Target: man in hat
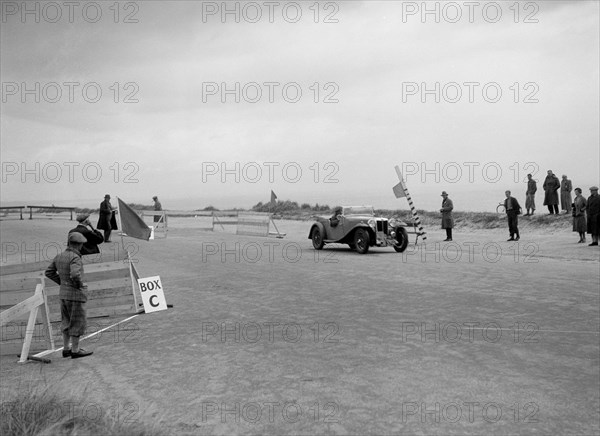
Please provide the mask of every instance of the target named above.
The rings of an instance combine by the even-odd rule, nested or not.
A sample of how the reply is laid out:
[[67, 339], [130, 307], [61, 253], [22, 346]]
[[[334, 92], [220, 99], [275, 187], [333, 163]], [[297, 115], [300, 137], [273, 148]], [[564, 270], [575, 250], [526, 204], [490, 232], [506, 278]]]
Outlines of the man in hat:
[[518, 216], [521, 212], [521, 208], [518, 202], [515, 198], [511, 196], [511, 190], [505, 191], [506, 198], [504, 202], [504, 205], [507, 216], [510, 238], [506, 241], [518, 241], [520, 238], [518, 227]]
[[81, 256], [81, 250], [86, 240], [84, 236], [77, 232], [69, 233], [68, 242], [68, 249], [56, 256], [45, 272], [45, 276], [60, 285], [59, 296], [60, 300], [62, 329], [64, 346], [62, 356], [74, 359], [88, 356], [94, 353], [79, 348], [79, 337], [85, 333], [87, 325], [85, 306], [87, 299], [87, 286], [83, 281], [83, 264]]
[[116, 220], [114, 216], [114, 211], [110, 202], [110, 195], [106, 194], [103, 201], [100, 205], [99, 215], [99, 219], [97, 224], [97, 228], [104, 231], [104, 242], [110, 242], [110, 235], [112, 231], [117, 229]]
[[563, 174], [562, 176], [560, 192], [561, 209], [567, 213], [571, 213], [572, 198], [571, 194], [572, 188], [572, 182], [568, 179], [566, 175]]
[[[537, 190], [537, 182], [533, 179], [532, 174], [527, 174], [528, 181], [527, 182], [526, 201], [525, 205], [527, 210], [526, 216], [533, 215], [535, 210], [535, 194]], [[530, 212], [531, 209], [531, 214]]]
[[80, 233], [86, 238], [87, 242], [85, 242], [80, 252], [83, 255], [96, 254], [101, 252], [98, 245], [104, 242], [104, 239], [100, 231], [94, 228], [89, 218], [90, 214], [81, 214], [76, 217], [76, 219], [79, 223], [77, 227], [69, 231], [69, 234], [76, 232]]
[[441, 228], [446, 230], [447, 238], [443, 241], [452, 241], [452, 229], [454, 225], [452, 213], [453, 207], [453, 202], [449, 199], [446, 191], [443, 191], [441, 195], [443, 197], [442, 206], [440, 210], [442, 215], [442, 219]]
[[587, 206], [586, 210], [587, 216], [587, 233], [592, 235], [592, 243], [589, 244], [589, 246], [598, 246], [598, 242], [600, 230], [600, 197], [598, 194], [598, 187], [596, 186], [589, 187], [591, 195], [587, 200]]
[[545, 192], [544, 203], [548, 208], [550, 215], [555, 214], [559, 215], [558, 206], [559, 201], [558, 194], [558, 189], [560, 189], [560, 182], [557, 177], [553, 174], [552, 170], [548, 170], [543, 186]]
[[[157, 196], [153, 196], [152, 198], [154, 202], [154, 210], [157, 211], [162, 211], [162, 206], [160, 202], [159, 201]], [[163, 214], [158, 214], [160, 215], [154, 215], [154, 222], [159, 222], [162, 215]]]

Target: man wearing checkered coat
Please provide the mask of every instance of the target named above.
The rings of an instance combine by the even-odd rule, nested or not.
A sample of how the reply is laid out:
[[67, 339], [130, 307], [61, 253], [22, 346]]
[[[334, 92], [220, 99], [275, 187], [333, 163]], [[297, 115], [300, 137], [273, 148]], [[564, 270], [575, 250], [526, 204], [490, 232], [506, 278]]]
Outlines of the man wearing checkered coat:
[[61, 316], [64, 347], [62, 353], [63, 357], [70, 357], [74, 359], [88, 356], [94, 353], [79, 348], [79, 337], [85, 333], [87, 325], [85, 306], [87, 286], [83, 281], [83, 264], [81, 256], [81, 252], [83, 245], [87, 240], [81, 233], [73, 232], [68, 235], [68, 249], [56, 256], [45, 272], [46, 277], [60, 285], [59, 295], [61, 308]]

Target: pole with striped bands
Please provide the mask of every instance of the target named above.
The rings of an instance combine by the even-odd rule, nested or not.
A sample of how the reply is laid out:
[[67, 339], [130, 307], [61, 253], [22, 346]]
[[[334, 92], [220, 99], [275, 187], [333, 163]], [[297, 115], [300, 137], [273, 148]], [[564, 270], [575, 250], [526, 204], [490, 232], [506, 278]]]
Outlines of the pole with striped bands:
[[420, 218], [413, 203], [412, 199], [405, 184], [400, 170], [398, 166], [394, 166], [399, 179], [400, 185], [403, 189], [405, 195], [409, 204], [414, 221], [416, 223], [418, 230], [417, 236], [421, 236], [424, 242], [427, 238], [426, 233], [423, 228]]

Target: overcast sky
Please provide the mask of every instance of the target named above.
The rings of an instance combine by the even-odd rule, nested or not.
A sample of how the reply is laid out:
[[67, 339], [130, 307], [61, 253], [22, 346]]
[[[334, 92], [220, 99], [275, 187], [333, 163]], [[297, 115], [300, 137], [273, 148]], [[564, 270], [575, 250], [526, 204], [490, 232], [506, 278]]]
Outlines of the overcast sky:
[[[2, 1], [1, 58], [2, 92], [1, 119], [2, 203], [42, 203], [71, 206], [97, 206], [106, 193], [137, 203], [148, 203], [158, 194], [165, 208], [248, 207], [269, 199], [271, 189], [283, 200], [337, 204], [372, 204], [377, 207], [407, 207], [406, 201], [395, 200], [391, 188], [397, 181], [394, 165], [404, 167], [407, 184], [418, 208], [438, 209], [441, 190], [448, 190], [457, 210], [493, 210], [507, 188], [524, 200], [525, 174], [532, 171], [541, 184], [548, 169], [570, 178], [589, 195], [588, 187], [599, 182], [599, 5], [597, 1], [539, 2], [478, 2], [471, 10], [465, 2], [428, 2], [428, 8], [439, 13], [422, 14], [422, 2], [367, 1], [311, 2], [229, 2], [228, 9], [240, 11], [222, 16], [222, 2], [139, 1], [135, 2], [75, 2], [71, 10], [61, 2], [27, 2], [29, 13], [20, 9], [23, 3]], [[230, 172], [222, 175], [222, 162]]]

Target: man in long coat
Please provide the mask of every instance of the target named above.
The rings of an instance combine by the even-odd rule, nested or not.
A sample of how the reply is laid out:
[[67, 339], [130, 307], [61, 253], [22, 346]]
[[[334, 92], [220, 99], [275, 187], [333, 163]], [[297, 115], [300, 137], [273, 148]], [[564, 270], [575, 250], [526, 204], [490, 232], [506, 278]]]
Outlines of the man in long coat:
[[560, 189], [560, 182], [557, 177], [553, 174], [552, 170], [548, 170], [543, 186], [545, 193], [544, 203], [543, 204], [547, 206], [550, 214], [559, 214], [558, 205], [559, 204], [558, 189]]
[[112, 231], [117, 229], [116, 219], [114, 213], [112, 206], [110, 202], [110, 195], [106, 194], [103, 201], [100, 205], [99, 216], [100, 214], [97, 226], [98, 229], [104, 230], [104, 242], [110, 242], [110, 235]]
[[[527, 210], [526, 216], [533, 215], [535, 208], [535, 194], [537, 190], [537, 182], [533, 179], [531, 174], [528, 174], [527, 177], [528, 178], [526, 196], [526, 201], [525, 206]], [[530, 212], [531, 209], [531, 214]]]
[[561, 185], [560, 192], [561, 206], [561, 210], [566, 211], [566, 213], [571, 213], [572, 198], [571, 193], [572, 189], [572, 185], [571, 180], [567, 179], [567, 175], [562, 175]]
[[592, 243], [589, 244], [589, 246], [597, 246], [599, 237], [600, 229], [600, 197], [598, 194], [598, 187], [593, 185], [590, 189], [591, 194], [587, 201], [587, 206], [586, 210], [587, 216], [587, 233], [592, 235]]
[[442, 214], [442, 219], [441, 228], [446, 230], [447, 238], [443, 241], [452, 241], [452, 229], [454, 225], [452, 213], [453, 207], [453, 202], [449, 199], [446, 191], [443, 191], [441, 195], [443, 197], [442, 206], [440, 210]]

